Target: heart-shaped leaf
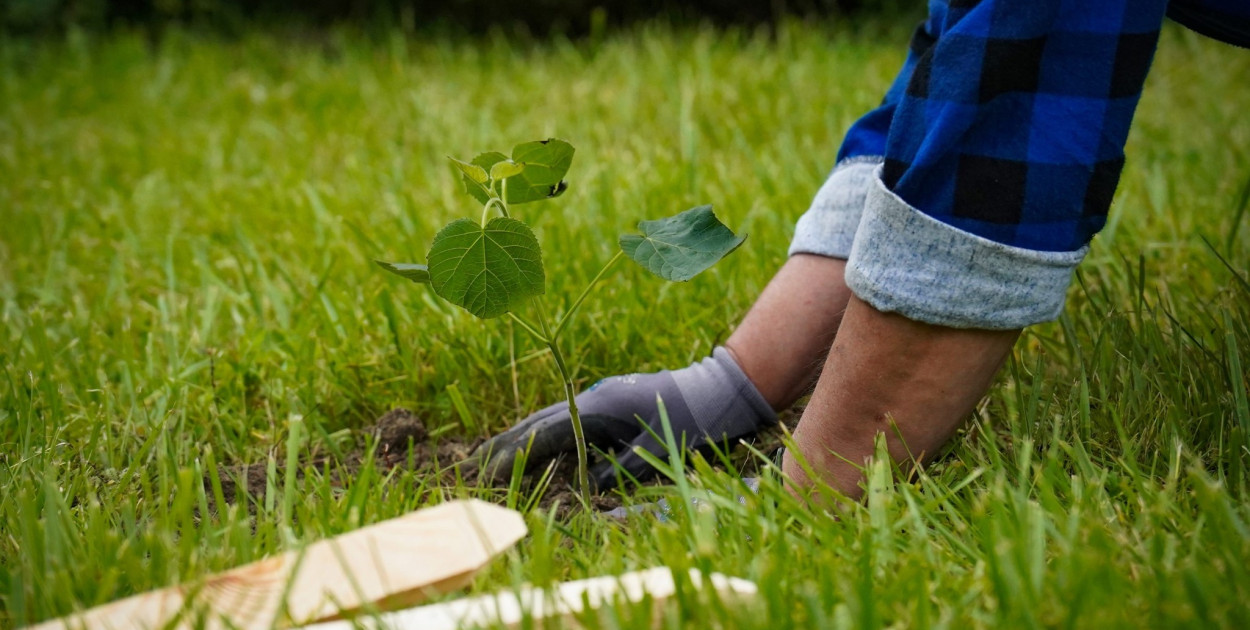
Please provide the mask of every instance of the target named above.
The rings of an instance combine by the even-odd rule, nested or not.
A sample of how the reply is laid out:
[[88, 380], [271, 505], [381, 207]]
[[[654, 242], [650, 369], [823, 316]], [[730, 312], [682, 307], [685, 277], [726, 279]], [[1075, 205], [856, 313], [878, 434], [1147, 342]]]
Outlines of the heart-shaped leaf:
[[710, 204], [695, 207], [668, 218], [640, 222], [638, 226], [643, 235], [623, 235], [620, 239], [621, 249], [633, 260], [656, 275], [671, 281], [686, 281], [710, 267], [739, 246], [747, 235], [737, 236], [715, 217]]
[[390, 272], [420, 284], [429, 284], [431, 281], [430, 273], [427, 265], [408, 263], [392, 263], [384, 261], [376, 260], [374, 262], [384, 269]]
[[512, 151], [512, 161], [525, 164], [525, 170], [507, 183], [507, 203], [512, 204], [526, 203], [558, 196], [564, 192], [568, 185], [562, 180], [569, 170], [574, 153], [573, 146], [562, 140], [551, 138], [544, 141], [528, 142], [516, 145]]
[[437, 234], [427, 257], [432, 286], [438, 295], [483, 319], [500, 316], [518, 307], [526, 299], [543, 293], [545, 278], [540, 247], [533, 233], [524, 223], [512, 218], [496, 217], [488, 222], [484, 228], [473, 220], [461, 219], [450, 223]]

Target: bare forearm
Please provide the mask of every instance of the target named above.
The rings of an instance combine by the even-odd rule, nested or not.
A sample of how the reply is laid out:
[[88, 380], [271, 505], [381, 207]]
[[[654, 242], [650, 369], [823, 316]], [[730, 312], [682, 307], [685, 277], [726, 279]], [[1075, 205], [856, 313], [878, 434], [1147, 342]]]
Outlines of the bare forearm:
[[[860, 467], [871, 455], [876, 434], [885, 433], [892, 459], [929, 458], [951, 437], [985, 393], [1018, 336], [1019, 330], [997, 331], [947, 328], [909, 320], [899, 315], [881, 312], [852, 296], [819, 381], [794, 436], [797, 446], [821, 480], [851, 497], [859, 496]], [[782, 468], [800, 486], [812, 483], [788, 452]]]
[[745, 373], [773, 408], [779, 411], [787, 408], [811, 390], [816, 381], [851, 294], [844, 281], [845, 260], [801, 254], [790, 257], [725, 344]]

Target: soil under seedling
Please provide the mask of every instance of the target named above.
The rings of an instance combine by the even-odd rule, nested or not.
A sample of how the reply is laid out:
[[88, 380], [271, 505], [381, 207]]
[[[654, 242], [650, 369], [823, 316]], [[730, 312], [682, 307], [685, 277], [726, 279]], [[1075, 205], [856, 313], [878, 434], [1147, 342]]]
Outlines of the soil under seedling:
[[[424, 422], [408, 409], [396, 408], [382, 415], [373, 425], [353, 432], [353, 445], [340, 459], [327, 455], [300, 460], [300, 474], [308, 467], [323, 468], [328, 464], [333, 483], [355, 478], [369, 458], [369, 448], [373, 448], [373, 464], [380, 472], [385, 473], [398, 466], [433, 474], [450, 473], [453, 464], [464, 459], [480, 440], [466, 441], [448, 438], [431, 441]], [[222, 467], [219, 474], [224, 499], [231, 504], [239, 502], [241, 495], [239, 483], [246, 483], [246, 495], [254, 502], [263, 501], [267, 490], [267, 464], [262, 461]], [[283, 473], [284, 466], [280, 464], [275, 468], [280, 478]]]
[[[398, 407], [384, 414], [371, 426], [353, 432], [354, 446], [339, 459], [328, 455], [301, 460], [299, 476], [308, 468], [328, 469], [333, 484], [356, 478], [369, 458], [369, 448], [373, 449], [373, 464], [385, 479], [397, 479], [385, 474], [395, 468], [409, 469], [419, 473], [441, 476], [448, 485], [455, 482], [457, 463], [463, 461], [482, 440], [467, 440], [451, 437], [431, 438], [424, 422], [413, 411]], [[264, 502], [269, 485], [266, 461], [220, 467], [219, 478], [224, 500], [230, 504], [238, 504], [246, 495], [249, 510]], [[550, 509], [555, 506], [560, 517], [570, 514], [578, 502], [574, 487], [577, 472], [575, 459], [570, 456], [557, 459], [549, 486], [538, 504], [541, 509]], [[592, 506], [597, 510], [608, 510], [621, 506], [621, 498], [616, 493], [592, 495]], [[526, 484], [532, 486], [545, 471], [546, 466], [536, 467], [525, 475]], [[467, 484], [478, 483], [476, 470], [460, 470], [460, 476]], [[271, 486], [280, 489], [285, 466], [277, 465], [276, 470], [278, 477]], [[507, 487], [508, 479], [490, 484], [494, 487]], [[204, 483], [211, 496], [211, 479], [205, 478]]]
[[[343, 483], [356, 478], [369, 457], [369, 449], [373, 448], [373, 464], [384, 479], [398, 479], [385, 474], [395, 468], [409, 469], [419, 473], [439, 476], [449, 485], [455, 482], [457, 463], [463, 461], [482, 440], [478, 439], [466, 440], [453, 437], [431, 438], [424, 422], [409, 409], [397, 408], [384, 413], [373, 425], [353, 432], [353, 446], [339, 459], [325, 454], [301, 460], [299, 473], [308, 468], [327, 469], [333, 483]], [[219, 476], [223, 497], [228, 504], [237, 504], [246, 496], [249, 511], [264, 502], [268, 486], [266, 461], [220, 467]], [[575, 487], [577, 475], [576, 459], [571, 455], [556, 459], [550, 483], [537, 505], [544, 510], [555, 509], [559, 518], [565, 518], [576, 509], [579, 503]], [[591, 495], [592, 508], [599, 511], [611, 510], [623, 504], [621, 494], [614, 492]], [[753, 475], [758, 464], [743, 448], [735, 449], [733, 462], [744, 475]], [[780, 444], [779, 432], [768, 432], [757, 438], [756, 448], [769, 453]], [[536, 466], [524, 476], [525, 490], [529, 491], [546, 471], [546, 466]], [[470, 485], [478, 483], [476, 471], [460, 470], [460, 477]], [[284, 468], [280, 463], [276, 468], [277, 477], [271, 486], [281, 488]], [[792, 426], [799, 414], [786, 414], [782, 421]], [[498, 488], [508, 487], [507, 478], [490, 484]], [[205, 478], [205, 488], [212, 497], [211, 479]], [[664, 479], [654, 479], [649, 483], [664, 483]], [[240, 483], [246, 486], [244, 495]]]

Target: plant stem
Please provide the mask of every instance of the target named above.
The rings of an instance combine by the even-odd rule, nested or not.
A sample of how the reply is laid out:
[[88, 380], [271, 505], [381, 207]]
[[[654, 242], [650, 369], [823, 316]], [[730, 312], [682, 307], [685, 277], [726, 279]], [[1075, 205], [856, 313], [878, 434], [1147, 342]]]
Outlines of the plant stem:
[[491, 197], [484, 206], [482, 216], [481, 223], [484, 228], [489, 217], [489, 212], [492, 206], [499, 206], [504, 217], [508, 216], [506, 205], [499, 199], [495, 197]]
[[572, 425], [574, 433], [576, 453], [578, 460], [578, 490], [584, 507], [588, 509], [590, 505], [588, 465], [588, 452], [581, 420], [575, 401], [575, 391], [573, 383], [562, 354], [556, 341], [546, 324], [547, 318], [541, 298], [535, 297], [534, 302], [539, 311], [539, 321], [548, 340], [547, 345], [551, 352], [564, 385]]
[[551, 344], [550, 338], [541, 332], [530, 322], [526, 320], [521, 316], [513, 312], [508, 312], [509, 317], [531, 335], [544, 344]]
[[608, 270], [624, 255], [624, 251], [618, 250], [614, 256], [606, 263], [583, 291], [576, 299], [559, 321], [556, 326], [552, 338], [551, 336], [552, 343], [558, 340], [560, 334], [571, 318], [591, 291], [605, 275]]
[[509, 217], [510, 215], [506, 200], [507, 180], [505, 179], [498, 182], [500, 189], [497, 194], [493, 187], [487, 190], [489, 198], [484, 207], [481, 222], [484, 228], [488, 219], [489, 212], [492, 206], [498, 206], [503, 217]]

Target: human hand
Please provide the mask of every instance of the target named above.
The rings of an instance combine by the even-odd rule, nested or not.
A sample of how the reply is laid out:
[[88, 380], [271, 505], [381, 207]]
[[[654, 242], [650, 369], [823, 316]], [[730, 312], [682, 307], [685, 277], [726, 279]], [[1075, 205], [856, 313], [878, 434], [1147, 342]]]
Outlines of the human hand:
[[[654, 471], [634, 450], [641, 448], [662, 458], [667, 449], [652, 434], [663, 436], [656, 396], [663, 400], [676, 441], [690, 449], [751, 434], [777, 421], [776, 415], [725, 348], [717, 346], [710, 357], [679, 370], [617, 376], [602, 379], [575, 398], [588, 447], [616, 451], [616, 460], [624, 471], [638, 479]], [[487, 479], [510, 474], [518, 454], [526, 451], [530, 466], [564, 453], [574, 453], [576, 446], [567, 402], [561, 402], [536, 412], [512, 428], [480, 445], [471, 455], [467, 463], [480, 466]], [[602, 491], [616, 484], [616, 468], [611, 461], [603, 461], [590, 469], [591, 482]]]

